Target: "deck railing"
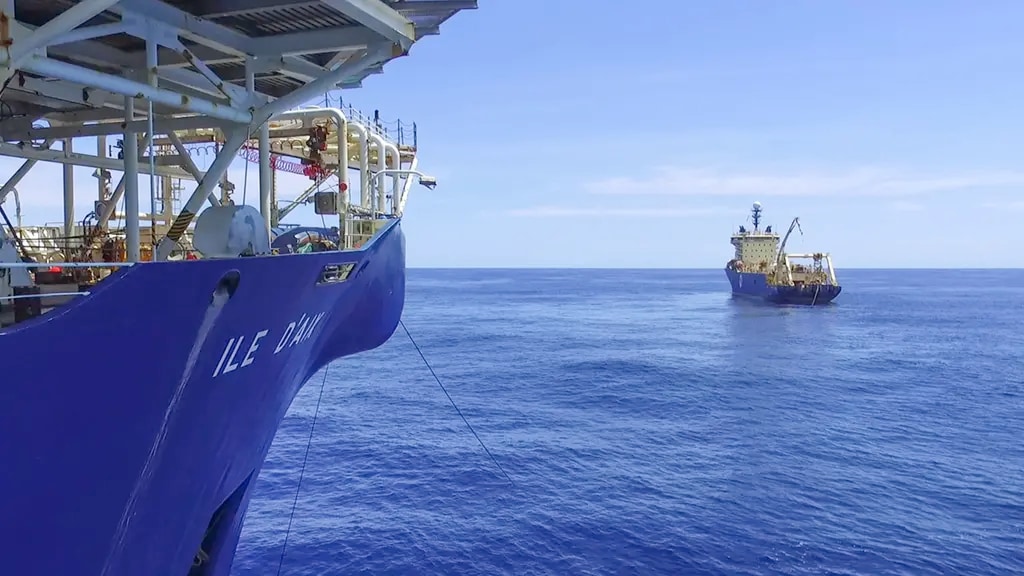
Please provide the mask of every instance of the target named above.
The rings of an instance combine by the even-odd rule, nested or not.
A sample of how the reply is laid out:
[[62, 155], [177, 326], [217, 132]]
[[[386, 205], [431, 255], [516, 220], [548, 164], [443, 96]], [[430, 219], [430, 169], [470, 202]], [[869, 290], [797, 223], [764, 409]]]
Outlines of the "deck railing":
[[[105, 262], [101, 263], [87, 262], [46, 262], [40, 263], [32, 262], [0, 263], [0, 270], [57, 268], [62, 269], [120, 268], [132, 266], [136, 263], [128, 262]], [[42, 299], [46, 298], [84, 296], [89, 295], [89, 291], [80, 290], [67, 292], [42, 292], [35, 294], [19, 294], [8, 296], [0, 296], [0, 302], [31, 298], [37, 298]], [[43, 286], [46, 284], [37, 284], [34, 286]]]
[[349, 120], [366, 126], [373, 132], [401, 146], [409, 146], [416, 148], [418, 144], [417, 126], [415, 122], [404, 122], [400, 119], [391, 121], [381, 119], [379, 111], [375, 110], [371, 116], [350, 105], [338, 106]]

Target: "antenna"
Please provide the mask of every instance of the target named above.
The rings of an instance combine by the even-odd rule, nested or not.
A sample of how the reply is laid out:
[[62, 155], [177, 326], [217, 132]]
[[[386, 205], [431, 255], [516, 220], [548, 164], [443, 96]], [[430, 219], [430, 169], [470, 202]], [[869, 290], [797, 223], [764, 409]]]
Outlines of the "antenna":
[[754, 226], [755, 231], [759, 229], [759, 224], [762, 210], [760, 201], [754, 201], [752, 208], [752, 219]]

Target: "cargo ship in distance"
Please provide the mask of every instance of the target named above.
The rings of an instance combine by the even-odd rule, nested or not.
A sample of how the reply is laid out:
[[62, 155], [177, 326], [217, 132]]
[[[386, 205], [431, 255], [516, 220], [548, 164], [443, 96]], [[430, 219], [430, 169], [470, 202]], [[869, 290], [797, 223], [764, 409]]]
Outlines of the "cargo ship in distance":
[[[761, 230], [762, 208], [760, 202], [754, 202], [751, 215], [753, 230], [748, 230], [744, 225], [730, 238], [736, 252], [725, 268], [734, 296], [755, 298], [773, 304], [820, 305], [831, 303], [841, 292], [830, 254], [820, 252], [800, 254], [786, 252], [786, 244], [794, 229], [800, 230], [799, 218], [794, 218], [782, 240], [770, 225]], [[809, 264], [794, 264], [793, 260], [811, 261]]]

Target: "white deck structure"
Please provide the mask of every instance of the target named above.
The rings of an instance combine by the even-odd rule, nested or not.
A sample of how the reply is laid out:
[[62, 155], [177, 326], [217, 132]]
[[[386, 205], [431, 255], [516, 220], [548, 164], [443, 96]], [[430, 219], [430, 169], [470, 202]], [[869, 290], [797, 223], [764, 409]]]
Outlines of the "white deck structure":
[[[0, 204], [37, 161], [64, 163], [64, 242], [76, 233], [72, 164], [96, 168], [100, 190], [95, 212], [104, 225], [123, 193], [127, 262], [141, 260], [138, 174], [151, 174], [149, 192], [153, 208], [169, 209], [156, 182], [160, 176], [195, 180], [196, 185], [175, 215], [165, 214], [161, 238], [150, 238], [153, 260], [167, 259], [205, 203], [221, 204], [214, 191], [240, 151], [259, 163], [260, 211], [269, 229], [277, 211], [271, 202], [273, 154], [310, 159], [309, 151], [286, 143], [304, 139], [313, 127], [326, 128], [328, 142], [317, 162], [337, 181], [339, 223], [347, 247], [358, 245], [366, 229], [352, 229], [357, 219], [400, 213], [411, 176], [421, 177], [415, 166], [415, 142], [404, 142], [402, 129], [394, 139], [369, 120], [338, 109], [293, 110], [333, 89], [356, 87], [392, 59], [402, 56], [422, 37], [438, 33], [441, 24], [460, 10], [477, 8], [472, 0], [0, 0], [0, 81], [0, 154], [27, 160], [0, 189]], [[205, 172], [198, 170], [184, 146], [201, 141], [216, 142], [219, 151]], [[97, 155], [73, 153], [73, 138], [97, 137]], [[348, 192], [349, 167], [360, 171], [359, 200], [350, 202]], [[107, 156], [108, 135], [123, 141], [123, 159]], [[110, 185], [112, 171], [125, 174], [117, 186]], [[23, 190], [18, 201], [31, 203], [30, 193]], [[64, 258], [72, 261], [72, 246], [65, 247]], [[60, 141], [64, 149], [50, 149]]]

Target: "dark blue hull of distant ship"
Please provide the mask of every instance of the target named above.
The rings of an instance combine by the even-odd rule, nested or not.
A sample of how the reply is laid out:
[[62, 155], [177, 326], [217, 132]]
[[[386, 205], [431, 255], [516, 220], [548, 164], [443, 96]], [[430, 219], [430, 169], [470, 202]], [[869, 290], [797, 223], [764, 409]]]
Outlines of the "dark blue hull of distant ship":
[[841, 286], [833, 285], [775, 286], [770, 286], [764, 273], [739, 272], [730, 268], [726, 268], [726, 273], [732, 287], [733, 296], [749, 297], [775, 304], [810, 305], [823, 305], [831, 302], [841, 293]]
[[[147, 263], [120, 270], [96, 286], [91, 293], [45, 315], [0, 330], [0, 523], [5, 529], [0, 539], [1, 573], [22, 576], [187, 576], [227, 576], [256, 478], [283, 416], [303, 383], [332, 360], [378, 347], [394, 334], [405, 300], [405, 243], [397, 219], [361, 250], [215, 260]], [[347, 277], [326, 279], [324, 267], [353, 264]]]

